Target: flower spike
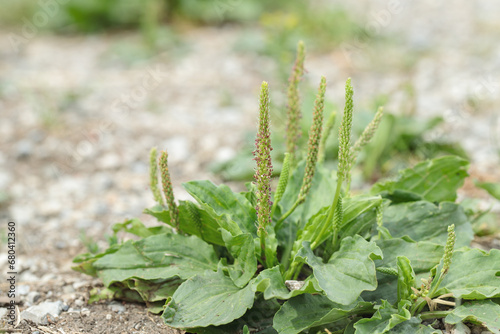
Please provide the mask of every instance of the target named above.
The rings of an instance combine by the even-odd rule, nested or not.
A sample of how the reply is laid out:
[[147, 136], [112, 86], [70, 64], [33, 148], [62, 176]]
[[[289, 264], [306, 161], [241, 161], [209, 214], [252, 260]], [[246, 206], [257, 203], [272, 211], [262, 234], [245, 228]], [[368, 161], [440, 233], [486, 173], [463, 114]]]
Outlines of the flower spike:
[[451, 264], [451, 260], [453, 253], [455, 242], [456, 241], [455, 226], [453, 223], [452, 225], [448, 226], [448, 231], [447, 229], [448, 234], [443, 259], [443, 267], [441, 272], [443, 276], [447, 273]]
[[170, 176], [168, 166], [168, 155], [166, 151], [162, 151], [160, 157], [159, 162], [161, 173], [162, 182], [163, 188], [163, 193], [165, 197], [169, 210], [171, 222], [171, 225], [178, 229], [179, 227], [179, 213], [177, 205], [175, 203], [174, 198], [173, 189]]
[[287, 113], [286, 136], [286, 149], [289, 154], [290, 152], [290, 165], [292, 168], [295, 166], [296, 160], [297, 143], [301, 135], [300, 120], [301, 116], [299, 90], [298, 89], [298, 85], [304, 73], [304, 67], [305, 51], [304, 44], [301, 40], [297, 46], [297, 53], [296, 60], [289, 79], [289, 84], [287, 92], [288, 103], [287, 104]]
[[158, 173], [157, 148], [153, 147], [150, 152], [150, 187], [153, 194], [155, 201], [159, 204], [163, 206], [164, 202], [162, 198], [160, 190], [158, 187]]
[[338, 175], [339, 179], [345, 180], [349, 179], [348, 173], [349, 174], [351, 158], [351, 149], [350, 147], [352, 123], [353, 107], [353, 88], [351, 84], [351, 79], [349, 78], [346, 83], [345, 90], [345, 104], [344, 113], [340, 127], [339, 132], [339, 150], [338, 157], [339, 161], [338, 168]]
[[256, 150], [253, 152], [256, 163], [255, 176], [257, 205], [256, 207], [258, 223], [258, 234], [261, 238], [261, 244], [263, 251], [265, 248], [265, 242], [266, 228], [271, 222], [271, 190], [270, 183], [272, 172], [271, 151], [270, 126], [269, 109], [270, 103], [268, 82], [263, 82], [261, 86], [261, 91], [260, 95], [258, 132], [255, 142]]
[[320, 143], [322, 131], [323, 118], [324, 100], [326, 88], [326, 78], [323, 76], [321, 80], [314, 106], [313, 121], [309, 133], [308, 152], [306, 162], [305, 172], [303, 182], [298, 197], [300, 203], [303, 203], [310, 189], [316, 168], [316, 164], [318, 157], [318, 151]]

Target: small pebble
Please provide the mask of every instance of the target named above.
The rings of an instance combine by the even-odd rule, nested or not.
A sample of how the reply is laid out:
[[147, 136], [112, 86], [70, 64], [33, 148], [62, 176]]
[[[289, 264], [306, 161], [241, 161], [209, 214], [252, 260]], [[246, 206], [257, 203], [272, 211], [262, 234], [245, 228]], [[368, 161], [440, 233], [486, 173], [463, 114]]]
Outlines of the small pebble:
[[73, 287], [76, 291], [77, 290], [80, 288], [88, 285], [88, 282], [84, 281], [77, 281], [79, 282], [75, 282], [73, 283]]
[[121, 303], [114, 301], [108, 305], [108, 309], [110, 309], [110, 310], [118, 313], [122, 313], [126, 311], [125, 305], [124, 307]]
[[108, 153], [96, 160], [96, 166], [100, 169], [115, 169], [121, 166], [121, 160], [120, 156], [114, 153]]
[[111, 320], [112, 319], [112, 315], [110, 314], [106, 314], [106, 318], [107, 320]]
[[75, 290], [73, 286], [71, 285], [65, 285], [62, 289], [63, 293], [65, 294], [69, 294], [75, 292]]
[[33, 146], [31, 142], [28, 140], [22, 140], [20, 141], [19, 141], [16, 147], [17, 151], [17, 158], [19, 159], [23, 159], [28, 157], [32, 154], [33, 150]]
[[51, 321], [61, 313], [63, 304], [60, 300], [55, 302], [44, 302], [40, 304], [35, 306], [31, 306], [25, 310], [21, 314], [21, 318], [24, 320], [29, 320], [37, 324], [48, 325], [50, 316]]
[[30, 286], [26, 285], [19, 285], [17, 288], [17, 292], [22, 296], [27, 295], [30, 291]]
[[40, 298], [40, 293], [36, 291], [32, 291], [27, 294], [26, 301], [30, 304], [35, 304]]
[[91, 312], [90, 311], [88, 308], [82, 308], [80, 312], [82, 316], [89, 316]]
[[55, 247], [58, 249], [63, 249], [67, 247], [66, 243], [63, 241], [58, 241], [55, 243]]
[[74, 301], [75, 306], [80, 307], [84, 305], [84, 301], [82, 299], [78, 299]]

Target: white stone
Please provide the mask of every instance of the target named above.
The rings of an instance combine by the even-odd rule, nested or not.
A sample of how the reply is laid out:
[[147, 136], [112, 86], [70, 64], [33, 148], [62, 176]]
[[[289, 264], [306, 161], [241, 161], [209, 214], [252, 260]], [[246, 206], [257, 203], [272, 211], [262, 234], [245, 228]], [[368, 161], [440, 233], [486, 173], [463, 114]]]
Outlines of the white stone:
[[115, 169], [121, 166], [122, 160], [117, 154], [113, 153], [110, 153], [106, 154], [102, 157], [98, 159], [97, 164], [98, 168], [103, 169]]
[[45, 325], [49, 323], [49, 318], [53, 319], [58, 316], [62, 312], [63, 304], [60, 300], [55, 302], [44, 302], [38, 305], [32, 306], [25, 310], [21, 314], [21, 319], [29, 320], [37, 324]]
[[110, 310], [118, 313], [122, 313], [126, 311], [126, 309], [121, 303], [114, 301], [108, 305], [108, 309], [110, 309]]

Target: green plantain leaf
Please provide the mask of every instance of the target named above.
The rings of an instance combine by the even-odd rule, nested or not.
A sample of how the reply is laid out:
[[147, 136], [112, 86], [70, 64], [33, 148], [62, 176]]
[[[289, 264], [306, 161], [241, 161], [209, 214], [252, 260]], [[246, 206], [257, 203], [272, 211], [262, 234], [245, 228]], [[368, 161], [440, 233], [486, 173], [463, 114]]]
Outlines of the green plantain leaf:
[[182, 284], [183, 280], [178, 278], [168, 279], [169, 280], [161, 279], [148, 281], [140, 279], [131, 279], [124, 282], [128, 287], [129, 289], [137, 291], [141, 296], [144, 301], [152, 302], [165, 300], [168, 297], [172, 296], [176, 289]]
[[126, 221], [122, 223], [117, 223], [113, 225], [112, 229], [115, 234], [122, 230], [128, 233], [130, 233], [140, 237], [146, 237], [157, 234], [161, 234], [171, 232], [169, 228], [163, 225], [161, 226], [157, 226], [148, 228], [138, 219], [134, 218]]
[[92, 276], [97, 276], [97, 271], [95, 267], [94, 268], [94, 263], [100, 258], [106, 255], [114, 253], [119, 250], [122, 245], [118, 244], [115, 244], [102, 253], [97, 254], [87, 253], [81, 254], [73, 259], [73, 263], [77, 263], [77, 265], [73, 266], [72, 269], [79, 272]]
[[256, 298], [253, 307], [246, 312], [241, 318], [237, 319], [226, 325], [194, 328], [190, 328], [189, 332], [201, 334], [241, 334], [246, 325], [251, 333], [260, 334], [276, 334], [277, 332], [272, 327], [274, 316], [281, 306], [276, 300], [264, 300], [261, 298]]
[[499, 200], [500, 200], [500, 183], [479, 182], [478, 182], [475, 182], [475, 185], [480, 188], [486, 190], [490, 195]]
[[[410, 260], [413, 270], [417, 276], [429, 276], [430, 270], [438, 264], [442, 257], [444, 252], [444, 246], [425, 241], [417, 242], [407, 239], [394, 238], [396, 239], [378, 240], [375, 242], [383, 251], [383, 259], [375, 261], [376, 267], [384, 267], [397, 268], [397, 256], [404, 256]], [[375, 291], [366, 291], [361, 295], [365, 300], [372, 301], [376, 301], [381, 299], [385, 299], [392, 303], [397, 303], [397, 278], [383, 273], [377, 272], [378, 286]]]
[[205, 273], [192, 277], [182, 284], [176, 291], [168, 304], [162, 316], [167, 325], [177, 328], [190, 328], [211, 326], [212, 325], [217, 326], [227, 324], [244, 315], [247, 309], [251, 308], [254, 302], [254, 294], [251, 283], [243, 288], [237, 287], [230, 278], [224, 275], [222, 271], [215, 272], [207, 271]]
[[[219, 224], [211, 213], [201, 208], [197, 205], [191, 202], [185, 201], [179, 201], [179, 228], [184, 232], [191, 235], [196, 235], [206, 242], [222, 246], [224, 246], [221, 233], [218, 229], [220, 228]], [[148, 214], [169, 225], [171, 224], [169, 211], [161, 206], [158, 205], [149, 209], [145, 209], [144, 213]]]
[[[270, 268], [278, 264], [277, 254], [278, 240], [273, 226], [270, 225], [266, 227], [265, 246], [264, 254], [265, 256], [265, 267]], [[261, 250], [260, 245], [260, 241], [257, 237], [255, 240], [256, 246], [259, 251]]]
[[[342, 239], [348, 236], [352, 236], [365, 233], [370, 230], [375, 222], [375, 207], [381, 204], [382, 200], [379, 196], [366, 196], [362, 195], [349, 198], [343, 199], [343, 219], [338, 238]], [[298, 232], [297, 240], [294, 242], [293, 253], [296, 254], [302, 246], [303, 241], [307, 241], [311, 242], [316, 239], [321, 230], [321, 226], [325, 223], [330, 207], [322, 207], [316, 214], [311, 217], [303, 229]], [[318, 245], [322, 243], [330, 237], [332, 232], [332, 225], [330, 222], [327, 229], [319, 240]]]
[[274, 318], [273, 327], [281, 334], [292, 334], [301, 333], [309, 328], [347, 320], [350, 316], [358, 314], [364, 314], [373, 312], [373, 303], [370, 303], [357, 300], [349, 305], [343, 305], [335, 303], [330, 300], [325, 296], [308, 294], [304, 294], [293, 298], [286, 302], [276, 314]]
[[236, 236], [232, 236], [228, 231], [222, 229], [222, 235], [229, 253], [234, 257], [234, 264], [228, 267], [230, 276], [236, 286], [241, 287], [245, 286], [253, 276], [257, 270], [257, 259], [255, 253], [255, 247], [254, 238], [249, 234], [240, 234]]
[[208, 270], [216, 270], [218, 260], [212, 247], [195, 236], [186, 236], [175, 234], [154, 235], [137, 241], [128, 241], [121, 245], [120, 249], [114, 253], [105, 255], [92, 263], [106, 287], [113, 282], [120, 282], [132, 278], [136, 278], [145, 280], [166, 279], [176, 277], [185, 279]]
[[[217, 216], [226, 216], [237, 224], [240, 230], [246, 233], [256, 236], [256, 228], [255, 223], [257, 219], [255, 209], [245, 196], [239, 193], [234, 193], [228, 186], [224, 185], [217, 186], [210, 181], [205, 180], [203, 181], [193, 181], [182, 184], [186, 190], [205, 209], [211, 208]], [[221, 225], [221, 227], [225, 228], [234, 235], [240, 234], [234, 228]]]
[[409, 300], [409, 296], [413, 293], [411, 288], [415, 286], [415, 274], [411, 265], [410, 261], [407, 257], [403, 256], [398, 256], [397, 259], [398, 276], [397, 279], [398, 283], [397, 286], [398, 302], [405, 300]]
[[[442, 293], [452, 292], [456, 298], [473, 299], [500, 298], [500, 250], [494, 249], [487, 252], [477, 249], [461, 249], [454, 252], [450, 268], [440, 286], [439, 293], [445, 291]], [[439, 271], [442, 264], [438, 268]]]
[[452, 224], [455, 224], [456, 238], [456, 247], [468, 246], [473, 238], [473, 231], [466, 214], [461, 206], [450, 202], [444, 202], [437, 206], [432, 203], [424, 201], [417, 201], [392, 205], [384, 210], [383, 222], [383, 226], [388, 229], [392, 236], [396, 238], [405, 236], [406, 235], [416, 241], [429, 241], [445, 245], [447, 237], [447, 227]]
[[362, 235], [370, 230], [376, 222], [375, 212], [375, 208], [381, 204], [383, 200], [380, 196], [374, 196], [361, 195], [343, 199], [343, 221], [339, 235], [342, 238], [358, 234]]
[[469, 163], [465, 160], [456, 156], [445, 156], [419, 163], [412, 168], [406, 169], [400, 172], [398, 178], [394, 181], [377, 182], [372, 188], [371, 194], [388, 193], [392, 193], [396, 190], [410, 191], [422, 196], [426, 200], [432, 202], [455, 201], [457, 189], [461, 187], [466, 176], [468, 176], [467, 171]]
[[335, 252], [326, 264], [322, 262], [322, 259], [314, 255], [308, 242], [303, 242], [303, 247], [297, 255], [312, 268], [319, 285], [331, 301], [344, 305], [348, 305], [356, 301], [362, 291], [369, 290], [375, 290], [377, 287], [376, 272], [373, 260], [382, 258], [382, 252], [374, 242], [369, 242], [357, 235], [343, 239], [339, 250]]
[[445, 318], [445, 322], [451, 324], [456, 324], [463, 321], [466, 321], [482, 325], [495, 334], [500, 334], [500, 305], [489, 300], [469, 302], [456, 308]]
[[412, 317], [412, 318], [397, 325], [388, 332], [394, 334], [410, 334], [408, 333], [415, 334], [443, 334], [442, 330], [433, 329], [430, 325], [426, 326], [421, 323], [423, 321], [418, 317]]
[[322, 292], [321, 288], [319, 287], [316, 279], [312, 276], [308, 277], [304, 282], [304, 284], [300, 289], [291, 291], [286, 287], [285, 282], [280, 271], [279, 266], [274, 267], [260, 272], [253, 283], [253, 287], [254, 291], [262, 292], [265, 299], [269, 299], [276, 298], [284, 300], [289, 299], [295, 296], [306, 293], [315, 293]]
[[399, 324], [411, 319], [411, 315], [408, 309], [408, 307], [412, 304], [406, 300], [400, 301], [396, 310], [390, 303], [385, 300], [382, 300], [382, 305], [376, 305], [375, 307], [377, 310], [372, 317], [359, 320], [354, 326], [356, 329], [356, 334], [379, 334], [388, 333], [393, 328]]

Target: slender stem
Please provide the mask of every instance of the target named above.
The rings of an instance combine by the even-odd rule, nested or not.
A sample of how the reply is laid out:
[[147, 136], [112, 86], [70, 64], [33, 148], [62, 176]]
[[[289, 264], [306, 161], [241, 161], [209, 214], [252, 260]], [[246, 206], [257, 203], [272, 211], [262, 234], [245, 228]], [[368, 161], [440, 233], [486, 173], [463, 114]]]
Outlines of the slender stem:
[[334, 213], [339, 199], [343, 177], [342, 175], [338, 175], [336, 192], [326, 220], [325, 221], [321, 230], [311, 245], [311, 249], [313, 250], [318, 246], [318, 242], [320, 242], [322, 236], [326, 231], [330, 223], [332, 222]]
[[265, 267], [266, 260], [265, 251], [266, 247], [265, 242], [266, 237], [266, 233], [264, 230], [261, 234], [260, 232], [260, 236], [261, 254], [262, 263]]
[[281, 259], [281, 263], [284, 267], [285, 269], [288, 267], [293, 246], [293, 242], [294, 240], [292, 234], [292, 224], [289, 224], [288, 227], [289, 230], [288, 241], [285, 246]]
[[[299, 262], [295, 261], [293, 261], [290, 268], [289, 269], [286, 273], [285, 275], [285, 279], [288, 280], [292, 279], [295, 275], [295, 273], [299, 265]], [[302, 266], [301, 264], [300, 269]]]
[[334, 228], [333, 234], [332, 247], [332, 252], [335, 252], [336, 250], [337, 244], [338, 232], [338, 228]]
[[429, 292], [427, 295], [428, 296], [431, 298], [433, 298], [437, 290], [438, 290], [440, 285], [443, 280], [445, 275], [441, 272], [440, 272], [438, 280], [435, 284], [436, 285], [432, 284], [433, 288]]
[[425, 312], [421, 314], [420, 315], [421, 320], [424, 320], [438, 318], [443, 318], [447, 316], [447, 315], [451, 313], [451, 309], [450, 311], [435, 311]]
[[291, 215], [298, 206], [299, 205], [301, 204], [301, 200], [299, 199], [297, 199], [291, 208], [278, 220], [275, 226], [275, 231], [278, 231], [286, 218]]
[[410, 309], [410, 312], [412, 316], [421, 311], [427, 302], [422, 298], [420, 296], [413, 304]]

